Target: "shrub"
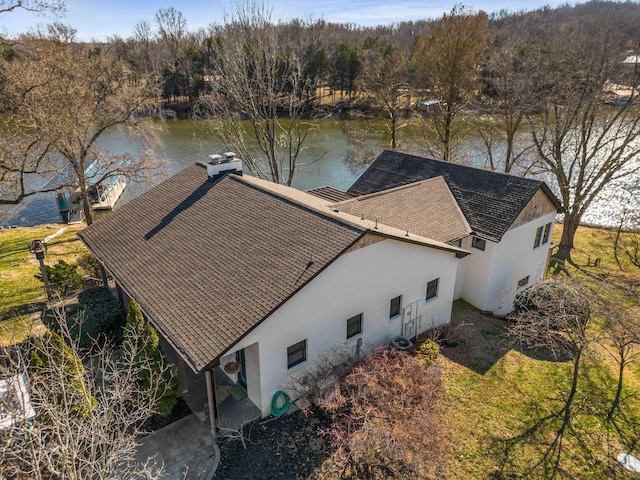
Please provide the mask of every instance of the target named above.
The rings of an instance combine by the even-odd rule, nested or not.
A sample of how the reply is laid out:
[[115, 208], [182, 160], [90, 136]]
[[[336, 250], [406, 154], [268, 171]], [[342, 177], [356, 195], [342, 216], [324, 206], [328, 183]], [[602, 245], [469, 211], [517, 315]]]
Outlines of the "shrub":
[[377, 351], [363, 360], [353, 371], [343, 378], [331, 399], [324, 404], [334, 420], [329, 432], [336, 450], [333, 455], [332, 463], [340, 466], [341, 478], [362, 478], [375, 479], [398, 478], [443, 478], [448, 445], [440, 422], [442, 391], [440, 371], [436, 365], [425, 368], [421, 358], [394, 349], [386, 348]]
[[115, 297], [107, 289], [100, 287], [93, 287], [81, 292], [78, 297], [79, 304], [87, 309], [90, 314], [96, 317], [104, 329], [112, 327], [122, 319], [122, 311], [120, 305]]
[[41, 337], [31, 337], [25, 342], [30, 352], [29, 372], [33, 382], [40, 381], [54, 385], [62, 379], [53, 377], [64, 377], [64, 384], [69, 388], [61, 389], [36, 389], [46, 393], [49, 398], [35, 399], [36, 403], [45, 402], [53, 402], [64, 407], [66, 412], [85, 419], [97, 405], [96, 399], [91, 394], [86, 377], [86, 370], [81, 361], [73, 349], [66, 345], [61, 336], [55, 333], [48, 332]]
[[[139, 304], [131, 298], [124, 333], [124, 349], [133, 349], [135, 365], [138, 372], [136, 382], [140, 393], [150, 395], [155, 399], [153, 409], [161, 416], [169, 415], [181, 394], [181, 386], [168, 367], [160, 349], [158, 336], [151, 324], [144, 320]], [[157, 381], [159, 376], [162, 380], [160, 385]]]
[[52, 308], [45, 311], [43, 317], [43, 322], [51, 331], [64, 336], [67, 331], [70, 338], [66, 339], [68, 343], [74, 342], [81, 348], [88, 347], [102, 336], [109, 336], [116, 343], [121, 342], [122, 320], [121, 308], [118, 302], [108, 290], [100, 287], [96, 287], [84, 291], [79, 294], [78, 303], [65, 306], [66, 332], [62, 332], [56, 313]]
[[[60, 259], [57, 264], [52, 266], [45, 266], [50, 285], [51, 293], [62, 295], [66, 295], [82, 288], [83, 282], [83, 277], [78, 271], [78, 264], [70, 264]], [[34, 276], [41, 281], [43, 281], [41, 273]]]
[[88, 253], [83, 255], [78, 259], [77, 264], [82, 271], [88, 276], [94, 278], [101, 278], [101, 273], [99, 263], [93, 255]]
[[423, 357], [423, 361], [426, 366], [430, 365], [436, 359], [440, 352], [440, 347], [437, 342], [428, 338], [418, 339], [416, 346], [416, 351], [419, 355]]

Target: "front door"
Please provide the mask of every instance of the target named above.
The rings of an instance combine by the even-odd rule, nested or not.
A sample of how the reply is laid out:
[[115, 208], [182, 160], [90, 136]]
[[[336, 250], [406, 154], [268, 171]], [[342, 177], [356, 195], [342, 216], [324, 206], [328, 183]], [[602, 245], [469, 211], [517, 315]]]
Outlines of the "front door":
[[247, 388], [246, 369], [245, 353], [244, 349], [236, 351], [236, 360], [238, 363], [240, 368], [238, 372], [238, 383], [244, 387]]

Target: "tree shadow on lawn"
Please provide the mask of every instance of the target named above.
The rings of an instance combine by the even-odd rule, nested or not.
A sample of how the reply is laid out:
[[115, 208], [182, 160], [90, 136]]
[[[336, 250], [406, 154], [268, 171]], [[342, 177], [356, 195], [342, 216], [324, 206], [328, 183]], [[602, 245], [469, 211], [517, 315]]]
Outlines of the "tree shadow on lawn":
[[559, 362], [570, 360], [562, 356], [557, 356], [548, 350], [541, 348], [528, 348], [518, 344], [508, 337], [509, 320], [503, 318], [499, 318], [483, 314], [479, 311], [465, 302], [458, 299], [454, 304], [451, 323], [451, 328], [455, 331], [454, 346], [443, 346], [441, 353], [449, 360], [467, 367], [479, 374], [483, 375], [511, 350], [519, 351], [532, 359]]
[[[506, 438], [496, 436], [487, 439], [490, 446], [490, 451], [496, 452], [498, 470], [491, 475], [493, 479], [522, 478], [575, 478], [578, 472], [587, 468], [594, 478], [605, 478], [622, 479], [631, 478], [630, 473], [621, 468], [616, 459], [618, 453], [635, 452], [640, 438], [640, 420], [636, 414], [635, 402], [630, 402], [617, 412], [611, 419], [607, 420], [607, 411], [612, 401], [612, 388], [606, 376], [606, 369], [591, 362], [586, 362], [580, 366], [579, 381], [575, 395], [565, 393], [568, 388], [558, 385], [548, 398], [528, 400], [522, 409], [524, 421], [520, 434]], [[541, 360], [555, 360], [555, 356], [547, 359], [548, 352], [541, 351]]]

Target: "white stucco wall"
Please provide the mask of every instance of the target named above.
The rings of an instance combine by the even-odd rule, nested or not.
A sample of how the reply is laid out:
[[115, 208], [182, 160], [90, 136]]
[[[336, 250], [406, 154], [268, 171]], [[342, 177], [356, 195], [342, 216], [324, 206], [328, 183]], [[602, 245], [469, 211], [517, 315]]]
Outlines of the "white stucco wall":
[[[512, 310], [514, 297], [518, 291], [540, 281], [544, 275], [556, 214], [554, 212], [542, 216], [530, 222], [507, 231], [499, 243], [486, 240], [486, 247], [484, 251], [471, 247], [472, 236], [463, 239], [461, 247], [473, 252], [459, 262], [454, 297], [456, 299], [461, 298], [482, 311], [492, 312], [497, 315], [506, 315]], [[537, 228], [542, 227], [551, 222], [551, 228], [548, 242], [534, 249], [534, 241]], [[517, 282], [529, 275], [528, 285], [518, 288]]]
[[[269, 414], [273, 394], [280, 389], [290, 391], [290, 376], [336, 346], [348, 345], [355, 350], [358, 338], [362, 338], [363, 348], [372, 348], [402, 333], [402, 315], [389, 319], [390, 300], [402, 294], [402, 306], [418, 300], [421, 322], [418, 332], [423, 332], [435, 325], [448, 323], [450, 320], [458, 259], [455, 254], [392, 240], [385, 240], [369, 246], [344, 254], [252, 332], [228, 353], [246, 347], [247, 368], [248, 396], [262, 411], [263, 415]], [[287, 347], [307, 339], [307, 362], [287, 370]], [[362, 334], [346, 340], [346, 319], [363, 312]], [[440, 278], [437, 297], [425, 302], [427, 282]], [[259, 363], [254, 360], [253, 355], [259, 356]], [[257, 380], [261, 385], [250, 385]], [[259, 373], [250, 371], [259, 367]]]
[[[487, 288], [483, 310], [491, 311], [497, 315], [506, 315], [513, 309], [513, 301], [517, 292], [542, 280], [544, 276], [556, 214], [555, 212], [543, 216], [519, 227], [509, 230], [498, 244], [494, 244], [491, 265], [487, 277]], [[537, 227], [543, 227], [551, 222], [551, 228], [548, 241], [535, 248], [534, 243]], [[517, 284], [519, 280], [529, 276], [528, 284], [519, 288]]]
[[484, 251], [471, 246], [473, 236], [463, 239], [462, 248], [469, 250], [471, 254], [463, 258], [460, 263], [459, 270], [464, 270], [458, 273], [462, 279], [459, 297], [481, 310], [486, 310], [485, 306], [485, 302], [488, 286], [487, 282], [488, 274], [491, 268], [491, 261], [497, 244], [486, 239], [486, 246]]

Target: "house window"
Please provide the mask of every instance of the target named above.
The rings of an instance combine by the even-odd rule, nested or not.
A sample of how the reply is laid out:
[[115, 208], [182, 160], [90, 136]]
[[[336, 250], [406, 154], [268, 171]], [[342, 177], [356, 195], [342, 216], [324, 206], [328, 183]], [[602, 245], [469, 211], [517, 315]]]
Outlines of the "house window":
[[297, 365], [306, 361], [307, 357], [307, 339], [292, 345], [287, 348], [287, 361], [288, 369], [290, 369]]
[[347, 320], [347, 331], [346, 338], [348, 339], [353, 337], [361, 333], [362, 333], [362, 320], [363, 314], [361, 313], [352, 317]]
[[545, 225], [544, 230], [542, 241], [542, 244], [544, 244], [548, 242], [549, 241], [551, 226], [553, 224], [549, 223]]
[[486, 249], [486, 240], [475, 237], [472, 237], [472, 247], [483, 251]]
[[534, 243], [534, 248], [536, 248], [540, 246], [544, 227], [543, 228], [542, 226], [537, 228]]
[[402, 296], [398, 296], [390, 300], [390, 318], [392, 318], [400, 314], [401, 304], [402, 300]]
[[518, 281], [518, 288], [519, 288], [523, 287], [529, 283], [529, 276], [526, 276]]
[[449, 243], [453, 246], [457, 247], [461, 247], [462, 243], [462, 239], [459, 239], [452, 241]]
[[426, 301], [427, 301], [438, 296], [438, 290], [439, 278], [436, 279], [431, 281], [427, 283], [426, 297]]

